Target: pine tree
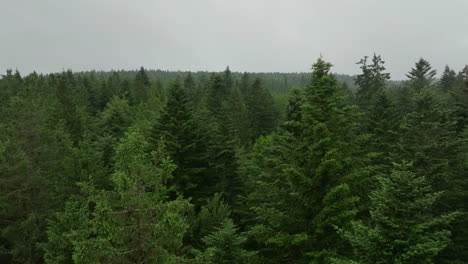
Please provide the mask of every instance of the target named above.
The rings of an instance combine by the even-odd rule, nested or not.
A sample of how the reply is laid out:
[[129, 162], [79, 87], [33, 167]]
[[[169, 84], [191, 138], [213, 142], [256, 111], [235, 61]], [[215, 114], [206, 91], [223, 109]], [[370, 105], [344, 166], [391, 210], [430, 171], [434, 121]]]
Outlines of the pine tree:
[[457, 127], [457, 132], [461, 132], [468, 124], [468, 65], [466, 65], [463, 70], [458, 73], [456, 83], [454, 88], [451, 94], [451, 98], [450, 103], [454, 104], [454, 112], [455, 116], [459, 121]]
[[130, 125], [132, 121], [131, 118], [131, 112], [130, 107], [127, 100], [119, 97], [115, 95], [109, 102], [104, 110], [100, 113], [102, 122], [102, 129], [114, 137], [119, 138], [123, 135], [125, 131]]
[[439, 85], [442, 90], [442, 91], [447, 92], [453, 90], [454, 87], [456, 82], [456, 77], [457, 75], [455, 71], [451, 69], [450, 69], [448, 65], [446, 65], [443, 73], [440, 79], [439, 84]]
[[408, 83], [411, 88], [416, 92], [420, 91], [423, 87], [432, 87], [435, 80], [436, 70], [432, 69], [432, 67], [429, 62], [422, 58], [421, 58], [415, 63], [415, 67], [411, 69], [411, 71], [406, 75], [409, 79]]
[[259, 255], [264, 259], [264, 263], [292, 263], [302, 256], [302, 252], [308, 237], [304, 232], [304, 228], [310, 222], [310, 218], [305, 217], [306, 210], [300, 200], [299, 196], [290, 189], [290, 177], [299, 172], [292, 166], [295, 142], [292, 136], [273, 133], [268, 136], [259, 138], [255, 144], [250, 158], [242, 165], [243, 178], [246, 183], [245, 197], [243, 200], [248, 210], [243, 214], [242, 223], [248, 227], [248, 237], [255, 242], [253, 248], [259, 251]]
[[226, 219], [219, 228], [210, 234], [204, 237], [203, 241], [206, 245], [206, 250], [201, 253], [197, 256], [198, 263], [220, 264], [241, 263], [251, 263], [256, 252], [249, 251], [243, 248], [246, 241], [245, 237], [237, 233], [237, 229], [231, 219]]
[[55, 92], [56, 102], [52, 105], [56, 107], [51, 115], [51, 116], [57, 120], [61, 120], [64, 123], [67, 130], [72, 136], [75, 141], [80, 139], [83, 135], [85, 128], [86, 121], [86, 116], [83, 110], [78, 107], [75, 102], [76, 98], [72, 97], [75, 93], [76, 89], [76, 81], [71, 71], [67, 71], [57, 75], [57, 79], [55, 85]]
[[[300, 163], [302, 176], [296, 179], [296, 192], [302, 193], [303, 202], [307, 207], [312, 218], [311, 232], [314, 240], [313, 256], [321, 256], [313, 258], [316, 263], [329, 259], [334, 254], [329, 245], [341, 243], [338, 237], [326, 239], [324, 238], [331, 234], [321, 235], [319, 231], [322, 227], [319, 218], [330, 207], [336, 206], [344, 201], [335, 200], [336, 204], [325, 204], [325, 197], [329, 196], [340, 184], [347, 183], [352, 186], [354, 193], [346, 193], [345, 189], [339, 189], [345, 197], [340, 198], [351, 203], [356, 199], [355, 194], [364, 195], [367, 182], [366, 176], [358, 171], [363, 164], [355, 155], [356, 149], [354, 135], [356, 127], [356, 118], [355, 107], [347, 104], [346, 96], [342, 92], [336, 80], [330, 73], [331, 65], [320, 58], [313, 66], [312, 81], [306, 89], [306, 102], [303, 108], [303, 138], [300, 144]], [[346, 225], [346, 221], [338, 222], [331, 221], [323, 225]], [[348, 221], [357, 213], [351, 206], [349, 214]], [[335, 221], [340, 218], [329, 217]]]
[[192, 104], [196, 107], [200, 105], [202, 99], [205, 95], [205, 91], [201, 85], [201, 84], [196, 82], [191, 72], [189, 72], [185, 78], [183, 82], [183, 85], [186, 90]]
[[[357, 212], [357, 207], [353, 206], [357, 201], [356, 193], [363, 194], [358, 191], [366, 182], [363, 174], [358, 171], [363, 163], [354, 157], [353, 137], [356, 126], [354, 113], [355, 107], [348, 105], [339, 85], [330, 72], [331, 65], [320, 58], [313, 66], [312, 80], [305, 92], [305, 102], [301, 108], [300, 137], [296, 138], [287, 133], [270, 137], [261, 138], [254, 149], [254, 161], [249, 182], [253, 183], [249, 201], [254, 201], [252, 207], [256, 223], [248, 233], [258, 244], [260, 254], [271, 263], [279, 262], [296, 263], [310, 262], [315, 263], [327, 263], [339, 251], [346, 251], [346, 245], [340, 237], [330, 232], [334, 225], [345, 226], [353, 219]], [[341, 211], [333, 208], [342, 208], [347, 210]]]
[[213, 115], [217, 122], [220, 122], [223, 118], [222, 113], [223, 115], [223, 104], [225, 100], [229, 93], [229, 91], [226, 86], [225, 82], [220, 74], [212, 74], [210, 80], [210, 85], [209, 85], [207, 101], [206, 103], [208, 111]]
[[132, 98], [137, 104], [139, 103], [146, 102], [148, 97], [148, 91], [150, 88], [150, 81], [145, 69], [142, 66], [139, 71], [137, 73], [134, 80], [132, 90]]
[[[355, 83], [360, 87], [357, 93], [357, 100], [363, 112], [361, 116], [361, 133], [368, 137], [361, 148], [367, 152], [374, 167], [374, 171], [379, 171], [387, 169], [391, 166], [391, 160], [390, 156], [394, 155], [394, 146], [397, 140], [397, 121], [398, 115], [391, 97], [387, 88], [387, 83], [390, 78], [390, 74], [385, 72], [384, 62], [381, 57], [374, 54], [372, 60], [372, 64], [367, 64], [367, 56], [360, 61], [362, 73], [357, 75]], [[366, 156], [366, 153], [361, 154]]]
[[1, 122], [0, 123], [0, 209], [1, 213], [0, 228], [0, 243], [4, 249], [3, 255], [14, 263], [39, 263], [42, 259], [42, 250], [36, 245], [44, 239], [45, 235], [46, 217], [61, 209], [68, 196], [78, 191], [75, 184], [83, 174], [90, 173], [82, 163], [82, 157], [76, 155], [78, 151], [63, 122], [48, 122], [50, 117], [46, 106], [51, 106], [51, 101], [38, 97], [35, 91], [31, 90], [20, 97], [12, 97], [6, 105], [0, 109]]
[[256, 78], [252, 84], [249, 91], [246, 101], [247, 108], [249, 121], [250, 125], [250, 133], [251, 141], [255, 141], [259, 136], [269, 134], [276, 127], [276, 123], [278, 116], [277, 112], [273, 98], [260, 79]]
[[426, 87], [414, 95], [413, 99], [414, 110], [403, 117], [400, 123], [398, 149], [398, 157], [400, 161], [405, 160], [413, 161], [414, 169], [419, 175], [424, 175], [437, 191], [442, 191], [446, 190], [450, 184], [449, 179], [453, 178], [455, 165], [451, 163], [456, 160], [458, 140], [455, 134], [455, 127], [456, 123], [450, 110], [437, 94], [435, 90]]
[[236, 153], [238, 142], [236, 138], [236, 132], [229, 118], [231, 109], [229, 107], [228, 98], [231, 93], [232, 86], [230, 72], [227, 68], [223, 76], [219, 74], [213, 74], [211, 77], [206, 104], [209, 116], [206, 121], [210, 140], [209, 144], [210, 170], [210, 175], [212, 175], [212, 182], [216, 183], [212, 193], [218, 192], [224, 194], [228, 203], [233, 206], [233, 202], [240, 188], [240, 184], [237, 172], [238, 164]]
[[300, 136], [300, 129], [302, 117], [302, 110], [301, 108], [304, 103], [305, 98], [304, 97], [304, 90], [299, 89], [292, 90], [288, 100], [288, 103], [286, 109], [286, 121], [284, 127], [291, 133], [295, 136]]
[[197, 204], [203, 199], [211, 196], [210, 187], [214, 184], [213, 179], [208, 178], [206, 171], [208, 164], [208, 143], [206, 137], [197, 121], [192, 114], [192, 105], [185, 90], [179, 82], [174, 82], [168, 92], [168, 101], [159, 118], [153, 127], [151, 134], [151, 144], [155, 147], [157, 143], [161, 138], [165, 140], [168, 153], [177, 166], [174, 172], [174, 177], [170, 184], [174, 191], [187, 197], [192, 197]]
[[366, 56], [359, 62], [362, 73], [357, 76], [355, 82], [360, 88], [357, 93], [358, 100], [360, 103], [360, 105], [365, 107], [365, 104], [369, 102], [374, 95], [380, 91], [385, 88], [386, 83], [390, 78], [390, 74], [385, 72], [384, 62], [379, 55], [374, 54], [372, 60], [372, 64], [368, 64], [367, 61], [368, 57]]
[[242, 95], [240, 91], [237, 87], [231, 88], [231, 92], [227, 100], [225, 106], [226, 110], [228, 125], [234, 137], [238, 143], [245, 146], [250, 143], [248, 111], [243, 99]]
[[199, 212], [195, 217], [191, 225], [190, 245], [198, 249], [205, 249], [204, 245], [201, 239], [206, 236], [213, 232], [223, 224], [226, 220], [230, 218], [231, 214], [231, 210], [229, 205], [227, 204], [219, 193], [215, 193], [212, 198], [207, 201], [201, 208]]
[[[191, 209], [190, 203], [186, 200], [178, 198], [172, 201], [166, 201], [166, 182], [171, 178], [171, 174], [175, 167], [170, 160], [163, 152], [162, 146], [150, 156], [146, 151], [148, 147], [146, 141], [138, 131], [128, 132], [116, 149], [116, 161], [115, 170], [112, 176], [113, 187], [111, 191], [96, 189], [92, 183], [81, 183], [85, 197], [77, 202], [71, 201], [64, 212], [57, 214], [56, 218], [50, 222], [48, 232], [48, 243], [44, 245], [46, 261], [50, 263], [61, 263], [70, 258], [76, 263], [175, 263], [183, 261], [183, 257], [179, 256], [179, 251], [182, 245], [182, 238], [188, 227], [185, 216]], [[57, 244], [61, 250], [56, 250]], [[72, 221], [65, 224], [68, 219]]]
[[441, 192], [433, 192], [430, 185], [423, 176], [419, 176], [411, 171], [408, 164], [396, 165], [392, 173], [387, 177], [379, 177], [379, 187], [371, 195], [370, 222], [368, 223], [358, 221], [353, 223], [351, 229], [342, 232], [344, 237], [350, 241], [355, 252], [355, 259], [360, 263], [365, 264], [422, 263], [432, 263], [435, 256], [450, 243], [450, 232], [444, 228], [455, 218], [456, 212], [445, 215], [433, 215], [433, 208], [437, 199], [441, 196]]

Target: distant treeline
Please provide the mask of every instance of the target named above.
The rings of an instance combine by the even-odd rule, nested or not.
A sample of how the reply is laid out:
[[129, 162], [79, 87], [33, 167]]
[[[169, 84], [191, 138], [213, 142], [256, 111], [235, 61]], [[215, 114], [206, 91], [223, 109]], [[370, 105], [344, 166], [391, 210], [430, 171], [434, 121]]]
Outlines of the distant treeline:
[[[292, 88], [305, 87], [310, 81], [311, 77], [310, 73], [305, 72], [299, 73], [263, 72], [265, 73], [248, 73], [253, 78], [260, 78], [269, 90], [274, 93], [286, 93], [290, 92]], [[167, 84], [170, 80], [183, 79], [190, 72], [186, 71], [171, 71], [146, 69], [146, 72], [151, 81], [159, 81], [163, 85]], [[114, 72], [123, 78], [127, 78], [131, 79], [134, 78], [138, 71], [137, 70], [129, 71], [120, 70], [118, 71], [107, 72], [101, 71], [93, 71], [74, 73], [76, 74], [93, 75], [106, 78]], [[356, 91], [357, 87], [354, 82], [354, 76], [343, 74], [334, 74], [338, 81], [347, 85], [351, 90]], [[191, 74], [196, 81], [204, 85], [208, 84], [212, 72], [202, 71], [195, 72], [191, 72]], [[233, 80], [238, 82], [241, 80], [243, 73], [239, 72], [232, 72], [232, 76]]]

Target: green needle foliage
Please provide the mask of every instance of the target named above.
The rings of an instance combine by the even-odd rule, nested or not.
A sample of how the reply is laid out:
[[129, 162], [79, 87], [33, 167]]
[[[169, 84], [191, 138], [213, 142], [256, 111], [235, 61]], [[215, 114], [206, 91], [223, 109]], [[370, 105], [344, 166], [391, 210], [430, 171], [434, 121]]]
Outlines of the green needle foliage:
[[351, 229], [347, 231], [342, 231], [344, 237], [349, 240], [354, 249], [356, 260], [360, 263], [386, 264], [395, 263], [434, 263], [433, 258], [450, 244], [450, 232], [446, 228], [458, 213], [451, 213], [444, 215], [436, 215], [432, 214], [436, 201], [440, 198], [442, 193], [432, 191], [430, 185], [423, 176], [419, 176], [410, 171], [410, 165], [405, 163], [401, 165], [396, 164], [392, 173], [386, 177], [379, 177], [379, 186], [371, 195], [370, 219], [367, 223], [361, 221], [353, 222]]
[[[186, 200], [179, 198], [172, 201], [167, 200], [165, 183], [173, 176], [171, 174], [175, 167], [168, 157], [163, 152], [162, 146], [150, 156], [145, 152], [148, 146], [142, 135], [138, 132], [129, 132], [121, 141], [116, 150], [116, 160], [115, 171], [112, 175], [113, 187], [111, 191], [97, 189], [90, 183], [80, 184], [85, 196], [77, 202], [70, 202], [63, 213], [58, 213], [55, 219], [50, 222], [50, 227], [48, 231], [48, 243], [44, 244], [46, 261], [50, 263], [66, 263], [71, 260], [76, 263], [180, 263], [184, 258], [178, 254], [182, 244], [182, 238], [188, 226], [185, 216], [191, 209], [190, 203]], [[72, 250], [66, 253], [65, 249]], [[56, 247], [61, 248], [61, 253]]]
[[0, 79], [0, 263], [122, 263], [171, 263], [184, 264], [227, 263], [278, 264], [376, 263], [401, 264], [428, 263], [455, 264], [468, 263], [467, 181], [468, 161], [468, 66], [455, 70], [447, 66], [439, 76], [427, 60], [420, 58], [408, 73], [406, 81], [392, 80], [380, 55], [375, 54], [356, 63], [361, 71], [357, 76], [333, 73], [332, 64], [320, 58], [313, 64], [311, 73], [252, 73], [232, 71], [229, 67], [219, 72], [187, 72], [144, 69], [111, 71], [71, 72], [20, 75], [19, 71], [8, 70]]

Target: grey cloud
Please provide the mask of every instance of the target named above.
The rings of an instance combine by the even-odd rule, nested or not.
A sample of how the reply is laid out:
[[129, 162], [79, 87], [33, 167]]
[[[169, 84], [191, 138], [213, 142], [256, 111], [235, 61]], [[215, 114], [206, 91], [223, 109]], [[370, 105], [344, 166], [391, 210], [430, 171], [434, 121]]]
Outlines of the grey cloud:
[[225, 0], [175, 1], [143, 0], [85, 0], [77, 1], [55, 0], [39, 1], [31, 0], [3, 1], [0, 16], [0, 71], [4, 72], [8, 68], [18, 68], [23, 74], [35, 70], [41, 72], [52, 72], [70, 68], [76, 71], [95, 69], [133, 69], [142, 66], [153, 68], [177, 70], [221, 70], [228, 64], [234, 71], [309, 71], [311, 63], [321, 54], [335, 65], [334, 71], [351, 74], [357, 73], [359, 69], [355, 63], [362, 57], [376, 52], [382, 55], [393, 78], [401, 79], [419, 57], [427, 58], [440, 72], [446, 64], [459, 71], [468, 61], [468, 1], [462, 0], [406, 0], [381, 1], [371, 0], [321, 0], [309, 1], [295, 0], [287, 1], [245, 0], [231, 1]]

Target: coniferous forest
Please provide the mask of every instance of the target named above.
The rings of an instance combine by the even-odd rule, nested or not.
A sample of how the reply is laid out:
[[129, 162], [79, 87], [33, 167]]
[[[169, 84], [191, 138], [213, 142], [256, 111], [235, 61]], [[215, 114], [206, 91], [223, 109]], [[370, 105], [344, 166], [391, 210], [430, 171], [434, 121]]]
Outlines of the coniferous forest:
[[310, 73], [232, 73], [229, 68], [219, 72], [176, 72], [142, 69], [136, 71], [35, 73], [25, 75], [9, 69], [0, 80], [0, 263], [117, 263], [271, 264], [275, 263], [312, 264], [457, 264], [468, 263], [467, 185], [468, 177], [468, 66], [436, 72], [428, 61], [421, 58], [408, 70], [405, 81], [392, 81], [381, 56], [375, 55], [359, 60], [356, 66], [361, 72], [355, 76], [334, 74], [333, 64], [320, 57], [314, 62]]

